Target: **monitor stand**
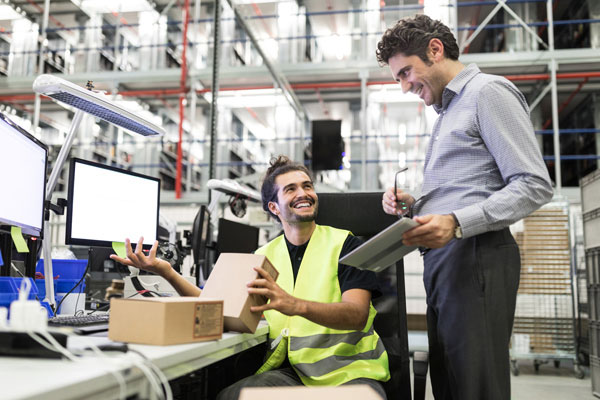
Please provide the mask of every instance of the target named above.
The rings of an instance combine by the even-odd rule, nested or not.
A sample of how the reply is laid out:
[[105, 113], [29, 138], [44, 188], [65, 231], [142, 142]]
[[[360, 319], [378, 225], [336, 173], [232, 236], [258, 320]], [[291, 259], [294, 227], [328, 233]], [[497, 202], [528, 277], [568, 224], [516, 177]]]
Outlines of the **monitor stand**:
[[0, 269], [0, 276], [10, 276], [10, 266], [12, 259], [12, 239], [9, 233], [5, 232], [0, 232], [0, 251], [2, 255], [3, 265]]
[[[0, 276], [12, 276], [11, 270], [13, 241], [9, 232], [0, 231], [0, 250], [2, 257], [3, 265], [0, 269]], [[35, 269], [37, 258], [38, 242], [29, 237], [27, 239], [27, 244], [29, 251], [25, 256], [25, 262], [24, 275], [27, 277], [35, 278]]]

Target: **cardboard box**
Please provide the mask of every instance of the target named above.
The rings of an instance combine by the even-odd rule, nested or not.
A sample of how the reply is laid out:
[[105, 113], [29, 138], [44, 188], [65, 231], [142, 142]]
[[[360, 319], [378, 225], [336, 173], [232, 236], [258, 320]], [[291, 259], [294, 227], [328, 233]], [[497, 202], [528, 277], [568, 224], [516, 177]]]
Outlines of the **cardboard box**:
[[251, 387], [242, 389], [239, 400], [279, 400], [283, 399], [290, 400], [322, 399], [333, 400], [382, 400], [382, 398], [374, 389], [367, 385], [362, 384], [358, 385], [349, 385], [333, 387], [307, 387], [303, 386], [283, 387]]
[[218, 339], [222, 337], [223, 327], [223, 301], [219, 300], [194, 297], [144, 297], [137, 299], [119, 299], [113, 298], [111, 301], [108, 336], [110, 340], [132, 343], [158, 345], [166, 345], [188, 343]]
[[224, 300], [224, 329], [247, 333], [254, 333], [261, 318], [261, 312], [251, 312], [249, 307], [267, 304], [267, 300], [264, 296], [248, 294], [247, 284], [259, 276], [253, 268], [261, 267], [265, 270], [276, 280], [279, 273], [264, 255], [235, 253], [221, 253], [202, 291], [200, 298], [216, 298]]

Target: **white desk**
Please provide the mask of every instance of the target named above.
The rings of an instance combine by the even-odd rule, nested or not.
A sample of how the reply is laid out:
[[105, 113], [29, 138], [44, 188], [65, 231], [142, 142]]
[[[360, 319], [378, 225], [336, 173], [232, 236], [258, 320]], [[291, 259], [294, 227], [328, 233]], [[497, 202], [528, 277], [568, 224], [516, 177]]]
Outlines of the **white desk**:
[[[84, 357], [81, 362], [73, 362], [66, 360], [59, 360], [7, 357], [0, 357], [0, 396], [3, 400], [24, 399], [65, 400], [69, 399], [104, 400], [119, 398], [119, 386], [117, 380], [108, 371], [123, 370], [127, 385], [127, 395], [139, 393], [144, 399], [149, 397], [149, 385], [143, 374], [125, 357], [119, 366], [96, 356]], [[265, 342], [268, 334], [268, 325], [262, 321], [255, 334], [224, 333], [223, 338], [219, 340], [190, 344], [166, 346], [130, 345], [133, 349], [141, 352], [163, 371], [169, 380], [177, 378]], [[108, 342], [107, 338], [86, 336], [81, 339], [79, 337], [69, 338], [69, 347], [85, 347], [85, 339], [89, 339], [100, 345]]]

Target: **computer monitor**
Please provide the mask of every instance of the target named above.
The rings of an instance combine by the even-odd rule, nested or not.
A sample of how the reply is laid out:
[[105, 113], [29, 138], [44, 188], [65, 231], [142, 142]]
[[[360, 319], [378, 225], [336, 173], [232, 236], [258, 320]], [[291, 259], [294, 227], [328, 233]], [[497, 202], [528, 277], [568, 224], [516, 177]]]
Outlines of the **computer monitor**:
[[144, 236], [144, 248], [149, 249], [157, 238], [158, 232], [160, 189], [160, 179], [85, 160], [74, 158], [70, 163], [65, 244], [104, 247], [111, 247], [113, 242], [123, 242], [127, 237], [135, 244], [140, 237]]
[[218, 254], [223, 253], [252, 253], [258, 248], [259, 228], [249, 225], [221, 218], [219, 220], [218, 227], [217, 250]]
[[192, 227], [191, 244], [192, 256], [196, 274], [196, 282], [199, 287], [200, 283], [200, 276], [199, 271], [202, 271], [203, 278], [207, 280], [209, 273], [209, 266], [207, 260], [207, 243], [211, 240], [210, 236], [210, 213], [206, 205], [201, 205], [194, 219]]
[[43, 237], [44, 207], [46, 183], [47, 157], [48, 149], [43, 143], [0, 113], [0, 185], [2, 193], [0, 197], [0, 225], [4, 225], [6, 230], [10, 226], [19, 226], [23, 233], [35, 237]]

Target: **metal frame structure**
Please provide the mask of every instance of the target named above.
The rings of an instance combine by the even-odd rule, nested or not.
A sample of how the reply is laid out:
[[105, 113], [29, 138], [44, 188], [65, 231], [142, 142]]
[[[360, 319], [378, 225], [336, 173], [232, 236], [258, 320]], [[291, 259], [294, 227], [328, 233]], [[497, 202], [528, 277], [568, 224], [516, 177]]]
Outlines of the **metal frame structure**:
[[[228, 0], [227, 4], [217, 0], [217, 4], [232, 6], [234, 17], [247, 33], [247, 39], [239, 39], [251, 42], [264, 59], [264, 66], [226, 67], [214, 62], [214, 68], [199, 69], [191, 61], [188, 68], [161, 70], [138, 71], [134, 74], [117, 70], [85, 74], [85, 78], [100, 82], [110, 81], [113, 88], [121, 87], [118, 93], [125, 97], [145, 99], [162, 96], [173, 96], [179, 100], [179, 115], [188, 115], [189, 122], [193, 122], [201, 102], [198, 96], [213, 90], [212, 100], [215, 104], [214, 123], [210, 130], [214, 135], [210, 141], [211, 160], [208, 166], [213, 170], [226, 163], [219, 162], [216, 151], [217, 143], [228, 140], [216, 134], [216, 107], [218, 92], [255, 88], [281, 88], [293, 108], [300, 91], [334, 88], [353, 88], [361, 105], [360, 121], [361, 134], [352, 138], [365, 144], [373, 138], [369, 133], [371, 126], [366, 110], [369, 105], [369, 92], [372, 86], [390, 84], [387, 70], [378, 66], [374, 59], [370, 41], [375, 33], [367, 29], [369, 12], [394, 13], [421, 12], [424, 5], [398, 6], [370, 9], [367, 0], [358, 3], [360, 8], [344, 10], [335, 9], [326, 11], [305, 10], [303, 14], [309, 17], [361, 14], [356, 17], [362, 32], [359, 39], [361, 59], [315, 63], [278, 64], [270, 62], [261, 49], [263, 43], [249, 22], [279, 17], [275, 15], [244, 15], [240, 4], [234, 0]], [[560, 161], [564, 156], [560, 154], [559, 136], [562, 132], [558, 125], [559, 108], [557, 86], [562, 79], [597, 78], [598, 72], [591, 67], [585, 72], [569, 72], [583, 70], [579, 65], [595, 65], [600, 63], [599, 53], [589, 49], [554, 50], [552, 29], [555, 24], [563, 24], [569, 21], [554, 21], [551, 0], [545, 0], [549, 22], [529, 23], [510, 10], [511, 0], [460, 3], [448, 0], [448, 12], [455, 14], [450, 20], [458, 21], [459, 10], [482, 3], [494, 8], [478, 26], [453, 26], [455, 33], [470, 29], [474, 33], [460, 44], [463, 50], [473, 43], [479, 33], [487, 29], [507, 28], [488, 24], [500, 10], [510, 14], [535, 42], [546, 50], [511, 53], [477, 54], [463, 53], [460, 60], [466, 64], [474, 62], [487, 71], [498, 73], [513, 67], [529, 66], [531, 73], [507, 76], [514, 81], [547, 81], [531, 104], [531, 110], [536, 109], [548, 93], [552, 96], [552, 132], [554, 144], [554, 155], [546, 158], [557, 161], [554, 166], [558, 193], [562, 189]], [[366, 190], [367, 183], [372, 177], [374, 160], [369, 159], [367, 146], [362, 146], [358, 154], [354, 153], [351, 164], [357, 167], [361, 183], [360, 188]], [[309, 125], [301, 117], [305, 110], [299, 110], [299, 135], [288, 140], [291, 154], [299, 159]], [[183, 17], [182, 22], [189, 23], [190, 31], [195, 32], [204, 20], [200, 19], [200, 0], [185, 2], [185, 14], [193, 14], [193, 18]], [[189, 168], [186, 176], [179, 179], [179, 185], [185, 185], [184, 198], [198, 198], [192, 191], [192, 173]], [[51, 28], [46, 21], [42, 26], [42, 33], [66, 31], [70, 28], [55, 24]], [[545, 43], [532, 27], [547, 25], [550, 39]], [[9, 78], [10, 88], [28, 85], [28, 78]], [[188, 55], [198, 54], [199, 40], [190, 40]], [[167, 82], [167, 88], [143, 88], [146, 82]], [[0, 94], [0, 101], [10, 101], [27, 95]], [[125, 31], [136, 24], [125, 24], [119, 21], [115, 25], [116, 30]], [[246, 82], [257, 82], [252, 85], [236, 84], [242, 70]], [[178, 176], [185, 162], [183, 155], [177, 155]], [[178, 146], [185, 148], [189, 140], [180, 134]], [[202, 82], [211, 82], [216, 71], [217, 75], [211, 88], [202, 87]], [[36, 101], [33, 112], [39, 117], [41, 102]], [[205, 41], [216, 43], [219, 49], [222, 41], [207, 37]], [[385, 165], [398, 161], [381, 158], [378, 162]], [[73, 74], [68, 79], [79, 80], [84, 78], [83, 74]], [[117, 45], [115, 51], [117, 59], [123, 50]], [[173, 4], [172, 0], [162, 12], [166, 14]], [[305, 76], [315, 77], [313, 82], [306, 82]], [[187, 167], [193, 163], [188, 154]], [[49, 51], [42, 42], [42, 52]], [[201, 186], [212, 176], [206, 176]], [[586, 23], [598, 23], [591, 19]], [[185, 96], [189, 96], [185, 106]]]

